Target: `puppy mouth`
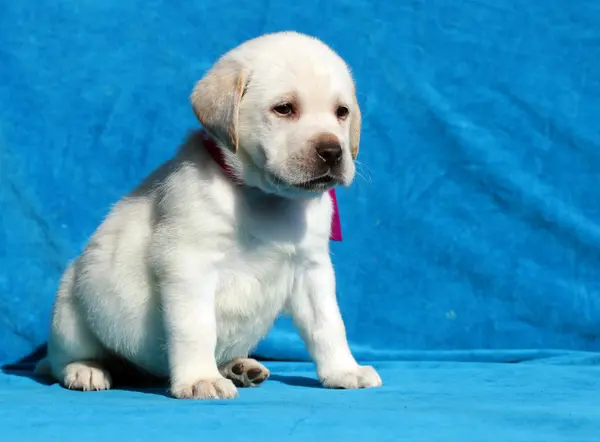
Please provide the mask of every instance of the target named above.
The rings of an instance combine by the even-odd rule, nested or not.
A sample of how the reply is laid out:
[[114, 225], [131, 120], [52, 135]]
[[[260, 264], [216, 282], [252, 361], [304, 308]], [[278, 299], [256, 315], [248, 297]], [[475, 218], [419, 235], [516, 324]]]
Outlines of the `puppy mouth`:
[[290, 183], [291, 186], [300, 189], [314, 191], [318, 191], [325, 190], [334, 186], [340, 183], [341, 179], [329, 173], [325, 174], [325, 175], [298, 183]]
[[305, 181], [301, 183], [296, 184], [292, 184], [292, 186], [297, 187], [301, 189], [306, 189], [310, 190], [319, 188], [326, 187], [337, 184], [339, 179], [330, 174], [322, 176]]
[[316, 192], [321, 192], [326, 191], [339, 184], [343, 183], [342, 178], [328, 172], [326, 174], [299, 182], [295, 182], [285, 179], [275, 174], [271, 173], [267, 174], [270, 176], [269, 182], [270, 181], [277, 186], [282, 186], [291, 189], [295, 189], [303, 191]]

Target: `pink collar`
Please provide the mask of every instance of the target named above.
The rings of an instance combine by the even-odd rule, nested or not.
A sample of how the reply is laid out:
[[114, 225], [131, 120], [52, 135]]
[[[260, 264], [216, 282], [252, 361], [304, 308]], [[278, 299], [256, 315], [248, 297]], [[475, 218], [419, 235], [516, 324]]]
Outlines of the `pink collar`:
[[[218, 165], [225, 171], [230, 178], [233, 178], [233, 173], [229, 166], [225, 162], [224, 156], [220, 148], [216, 144], [213, 139], [209, 137], [205, 132], [203, 135], [204, 146]], [[335, 190], [332, 189], [328, 192], [332, 201], [333, 209], [330, 239], [333, 241], [341, 241], [342, 239], [341, 223], [339, 213]]]

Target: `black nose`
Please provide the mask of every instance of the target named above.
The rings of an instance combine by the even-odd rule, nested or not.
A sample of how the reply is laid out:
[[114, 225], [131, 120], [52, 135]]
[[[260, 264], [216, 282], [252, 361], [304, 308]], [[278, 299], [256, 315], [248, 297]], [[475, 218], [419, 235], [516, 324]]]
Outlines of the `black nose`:
[[333, 167], [339, 163], [342, 157], [342, 149], [340, 143], [337, 141], [331, 140], [327, 140], [318, 143], [315, 147], [318, 155], [329, 167]]

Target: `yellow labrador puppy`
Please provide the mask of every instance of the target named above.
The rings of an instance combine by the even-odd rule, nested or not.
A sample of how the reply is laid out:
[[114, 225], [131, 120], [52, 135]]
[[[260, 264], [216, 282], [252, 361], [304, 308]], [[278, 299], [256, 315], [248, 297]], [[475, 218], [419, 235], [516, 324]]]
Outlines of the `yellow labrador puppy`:
[[169, 379], [173, 396], [177, 398], [233, 398], [238, 394], [236, 386], [248, 387], [258, 385], [270, 375], [266, 367], [247, 356], [282, 312], [290, 314], [315, 362], [322, 385], [332, 388], [360, 388], [380, 386], [382, 380], [372, 367], [358, 365], [350, 351], [336, 299], [335, 278], [328, 248], [334, 200], [328, 191], [337, 185], [350, 186], [355, 174], [354, 160], [358, 152], [361, 119], [353, 82], [345, 62], [323, 42], [292, 31], [265, 35], [246, 42], [223, 56], [197, 84], [191, 96], [192, 106], [205, 131], [192, 134], [173, 159], [162, 166], [115, 206], [91, 238], [82, 254], [65, 270], [55, 302], [46, 358], [38, 366], [38, 373], [51, 376], [69, 389], [102, 390], [112, 387], [110, 360], [123, 359], [151, 374]]

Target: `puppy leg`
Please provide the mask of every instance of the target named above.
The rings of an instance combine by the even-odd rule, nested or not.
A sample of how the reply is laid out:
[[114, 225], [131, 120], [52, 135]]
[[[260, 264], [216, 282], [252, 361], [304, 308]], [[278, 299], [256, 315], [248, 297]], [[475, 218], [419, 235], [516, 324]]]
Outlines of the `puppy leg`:
[[226, 378], [230, 380], [238, 387], [255, 387], [261, 384], [270, 376], [270, 372], [266, 367], [255, 360], [250, 358], [237, 358], [224, 365], [219, 368], [220, 373]]
[[169, 359], [172, 395], [177, 398], [206, 399], [233, 398], [238, 395], [237, 390], [232, 381], [222, 376], [217, 367], [215, 356], [216, 339], [215, 294], [217, 286], [217, 273], [195, 256], [186, 255], [185, 251], [177, 251], [178, 261], [174, 263], [167, 263], [160, 283]]
[[112, 381], [110, 373], [100, 364], [106, 353], [101, 345], [88, 328], [76, 307], [73, 297], [73, 287], [74, 269], [70, 266], [66, 271], [60, 286], [55, 303], [50, 334], [48, 342], [48, 356], [39, 363], [35, 370], [38, 375], [51, 376], [66, 388], [85, 391], [110, 389]]
[[321, 263], [310, 269], [300, 278], [298, 288], [291, 296], [288, 307], [293, 319], [301, 334], [309, 352], [316, 364], [319, 378], [325, 387], [350, 389], [376, 387], [383, 384], [377, 372], [371, 366], [359, 366], [352, 355], [348, 345], [345, 329], [336, 299], [335, 292], [335, 275], [328, 256], [327, 259], [321, 258]]

